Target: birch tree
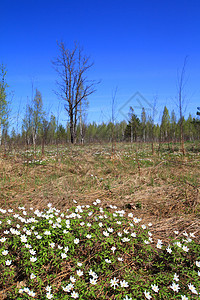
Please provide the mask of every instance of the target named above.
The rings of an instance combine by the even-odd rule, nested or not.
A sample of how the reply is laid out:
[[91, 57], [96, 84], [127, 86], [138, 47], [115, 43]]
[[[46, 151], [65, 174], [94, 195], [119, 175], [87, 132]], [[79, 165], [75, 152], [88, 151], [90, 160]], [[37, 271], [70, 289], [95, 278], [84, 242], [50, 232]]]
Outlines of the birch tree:
[[185, 77], [186, 66], [188, 58], [188, 56], [186, 56], [184, 60], [183, 66], [180, 72], [178, 72], [177, 89], [178, 87], [178, 105], [180, 120], [179, 119], [180, 129], [180, 134], [181, 150], [183, 155], [185, 155], [184, 139], [184, 135], [183, 122], [184, 118], [183, 114], [184, 108], [184, 91], [186, 82]]
[[7, 72], [5, 66], [2, 64], [0, 67], [0, 146], [2, 143], [2, 130], [3, 126], [6, 122], [8, 118], [8, 102], [7, 98], [6, 89], [8, 86], [5, 80], [6, 74]]
[[34, 96], [33, 104], [32, 121], [32, 134], [34, 150], [34, 153], [36, 153], [36, 141], [39, 131], [39, 129], [41, 129], [42, 122], [44, 115], [43, 107], [42, 96], [40, 92], [36, 88], [35, 98]]

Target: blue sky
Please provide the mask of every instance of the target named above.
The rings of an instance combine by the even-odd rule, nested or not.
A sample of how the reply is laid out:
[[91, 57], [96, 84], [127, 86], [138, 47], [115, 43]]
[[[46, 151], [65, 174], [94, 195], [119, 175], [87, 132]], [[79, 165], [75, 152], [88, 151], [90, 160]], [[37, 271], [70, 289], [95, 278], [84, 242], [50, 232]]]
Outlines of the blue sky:
[[[96, 92], [88, 98], [90, 104], [87, 114], [87, 122], [108, 122], [111, 117], [111, 108], [112, 96], [117, 86], [115, 114], [116, 120], [121, 121], [128, 112], [130, 104], [134, 107], [136, 113], [140, 116], [142, 110], [138, 107], [136, 98], [130, 99], [137, 91], [147, 100], [144, 104], [149, 112], [149, 103], [153, 103], [153, 99], [157, 96], [157, 121], [159, 121], [165, 104], [170, 110], [177, 109], [177, 71], [182, 68], [185, 56], [188, 55], [188, 62], [186, 68], [186, 76], [187, 82], [185, 90], [186, 117], [190, 111], [193, 117], [196, 112], [196, 107], [200, 105], [200, 1], [170, 1], [143, 0], [139, 1], [123, 0], [108, 1], [102, 0], [76, 0], [72, 1], [66, 0], [25, 0], [7, 0], [1, 2], [1, 11], [0, 60], [7, 68], [7, 82], [14, 93], [12, 103], [12, 123], [16, 125], [16, 116], [18, 111], [21, 119], [23, 116], [24, 108], [32, 93], [32, 83], [42, 94], [45, 109], [49, 112], [59, 116], [61, 122], [65, 123], [68, 119], [63, 107], [53, 90], [56, 90], [55, 82], [57, 75], [50, 62], [58, 55], [58, 49], [56, 41], [64, 41], [67, 47], [71, 48], [76, 40], [84, 49], [85, 54], [91, 56], [94, 65], [88, 73], [88, 79], [101, 80]], [[123, 106], [123, 113], [120, 111]]]

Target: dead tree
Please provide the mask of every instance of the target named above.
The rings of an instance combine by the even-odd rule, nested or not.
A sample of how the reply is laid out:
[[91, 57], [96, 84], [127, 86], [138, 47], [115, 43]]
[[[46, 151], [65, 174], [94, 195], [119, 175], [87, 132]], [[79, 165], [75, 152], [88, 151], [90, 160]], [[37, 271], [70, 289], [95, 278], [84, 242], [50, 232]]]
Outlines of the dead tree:
[[95, 92], [95, 88], [96, 82], [89, 80], [88, 81], [87, 72], [93, 65], [93, 63], [90, 63], [90, 58], [84, 55], [82, 49], [75, 43], [72, 50], [68, 49], [63, 42], [58, 43], [59, 50], [59, 54], [53, 62], [55, 69], [59, 76], [59, 80], [57, 81], [58, 89], [57, 95], [66, 102], [64, 106], [67, 112], [69, 118], [71, 141], [72, 144], [76, 143], [77, 133], [78, 112], [83, 101], [90, 95]]
[[184, 96], [183, 94], [186, 82], [185, 77], [185, 71], [188, 58], [188, 56], [186, 56], [184, 60], [183, 66], [182, 69], [180, 73], [178, 73], [178, 84], [177, 82], [178, 90], [178, 105], [180, 120], [180, 135], [181, 151], [184, 156], [185, 154], [184, 140], [183, 125], [183, 119], [184, 121], [183, 112], [184, 100]]

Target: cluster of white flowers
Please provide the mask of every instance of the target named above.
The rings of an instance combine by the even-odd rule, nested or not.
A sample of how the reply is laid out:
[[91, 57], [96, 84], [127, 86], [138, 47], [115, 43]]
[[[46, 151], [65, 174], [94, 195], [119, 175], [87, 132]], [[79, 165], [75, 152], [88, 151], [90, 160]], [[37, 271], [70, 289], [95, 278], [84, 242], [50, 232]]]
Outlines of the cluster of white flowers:
[[[109, 217], [105, 212], [103, 208], [99, 207], [99, 215], [94, 214], [89, 205], [77, 205], [74, 212], [65, 214], [56, 209], [49, 202], [47, 211], [42, 211], [30, 209], [34, 213], [35, 217], [27, 217], [28, 214], [24, 206], [19, 206], [18, 209], [22, 212], [23, 217], [16, 213], [12, 215], [20, 224], [11, 227], [12, 223], [11, 219], [6, 219], [6, 230], [3, 231], [4, 235], [0, 239], [0, 243], [4, 244], [8, 240], [10, 236], [16, 236], [21, 244], [21, 247], [27, 251], [28, 258], [32, 266], [37, 265], [40, 258], [38, 248], [34, 248], [34, 243], [30, 242], [35, 239], [48, 241], [49, 249], [53, 253], [57, 252], [63, 261], [68, 259], [71, 245], [67, 246], [63, 243], [59, 242], [52, 238], [55, 229], [57, 229], [67, 236], [68, 233], [72, 238], [72, 244], [75, 249], [82, 246], [85, 241], [92, 244], [95, 234], [91, 229], [92, 225], [90, 217], [94, 217], [94, 221], [104, 237], [112, 240], [117, 239], [125, 248], [127, 243], [136, 238], [138, 234], [136, 228], [140, 228], [140, 232], [146, 232], [146, 239], [143, 240], [143, 245], [145, 244], [155, 248], [157, 252], [166, 251], [168, 256], [174, 252], [177, 248], [185, 255], [190, 251], [189, 244], [195, 236], [193, 233], [183, 232], [184, 239], [177, 241], [171, 245], [164, 246], [163, 240], [158, 239], [154, 245], [153, 235], [149, 230], [153, 223], [139, 225], [142, 219], [134, 217], [133, 213], [128, 213], [129, 223], [124, 226], [123, 221], [119, 221], [118, 217], [124, 218], [126, 213], [124, 210], [117, 210], [116, 206], [110, 205], [110, 208], [115, 210], [112, 215], [114, 219], [114, 224], [112, 228], [107, 222]], [[70, 293], [70, 297], [76, 299], [80, 297], [76, 290], [76, 280], [80, 280], [86, 276], [89, 283], [93, 286], [100, 282], [97, 273], [90, 269], [89, 272], [89, 281], [84, 268], [84, 262], [77, 262], [78, 267], [75, 272], [74, 276], [71, 275], [68, 283], [62, 286], [63, 292]], [[121, 253], [114, 243], [109, 248], [111, 257], [107, 256], [104, 260], [108, 265], [112, 265], [114, 261], [122, 265], [125, 259], [125, 255]], [[129, 283], [122, 278], [110, 278], [110, 286], [114, 289], [118, 288], [129, 288]], [[173, 290], [174, 293], [181, 293], [181, 283], [179, 286], [180, 274], [174, 273], [172, 281], [169, 286], [169, 290]], [[156, 283], [152, 283], [149, 287], [149, 291], [145, 289], [144, 294], [145, 299], [150, 299], [156, 295], [152, 293], [159, 294], [161, 289]], [[80, 226], [86, 228], [86, 233], [77, 237], [75, 233], [73, 236], [73, 221], [80, 219]], [[5, 262], [5, 266], [12, 268], [13, 259], [10, 255], [10, 251], [5, 246], [1, 252], [3, 257], [6, 257]], [[33, 298], [37, 296], [35, 292], [31, 290], [27, 287], [19, 288], [19, 293], [24, 293]], [[46, 298], [51, 300], [54, 296], [51, 286], [45, 286]], [[187, 287], [190, 294], [198, 295], [198, 289], [190, 282]], [[48, 228], [38, 229], [37, 224], [41, 218], [47, 220]], [[30, 272], [30, 279], [36, 282], [39, 278], [37, 272]], [[82, 221], [82, 213], [84, 213], [84, 208], [90, 209], [87, 215], [85, 222]], [[13, 213], [12, 209], [5, 210], [0, 208], [0, 212], [5, 216], [6, 213]], [[200, 269], [200, 261], [196, 261], [193, 266]], [[92, 204], [96, 206], [102, 202], [98, 199]], [[189, 298], [185, 295], [180, 295], [182, 300], [186, 300]], [[132, 300], [128, 295], [122, 300]], [[179, 231], [174, 231], [176, 236], [180, 235]], [[200, 276], [200, 271], [197, 269], [198, 276]]]

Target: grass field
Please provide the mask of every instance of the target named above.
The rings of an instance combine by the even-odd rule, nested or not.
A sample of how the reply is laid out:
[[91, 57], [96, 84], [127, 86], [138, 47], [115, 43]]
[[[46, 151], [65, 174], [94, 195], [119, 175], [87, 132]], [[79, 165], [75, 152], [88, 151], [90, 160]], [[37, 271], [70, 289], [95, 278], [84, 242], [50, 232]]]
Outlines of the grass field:
[[199, 144], [187, 143], [184, 158], [179, 151], [170, 152], [167, 145], [163, 144], [160, 152], [152, 156], [150, 144], [139, 144], [115, 144], [113, 152], [111, 144], [77, 146], [48, 146], [43, 158], [39, 148], [35, 155], [31, 149], [27, 151], [19, 149], [1, 156], [0, 161], [0, 270], [0, 299], [140, 299], [200, 299], [200, 246], [199, 242], [200, 230], [200, 198], [199, 194], [200, 180], [200, 159]]

